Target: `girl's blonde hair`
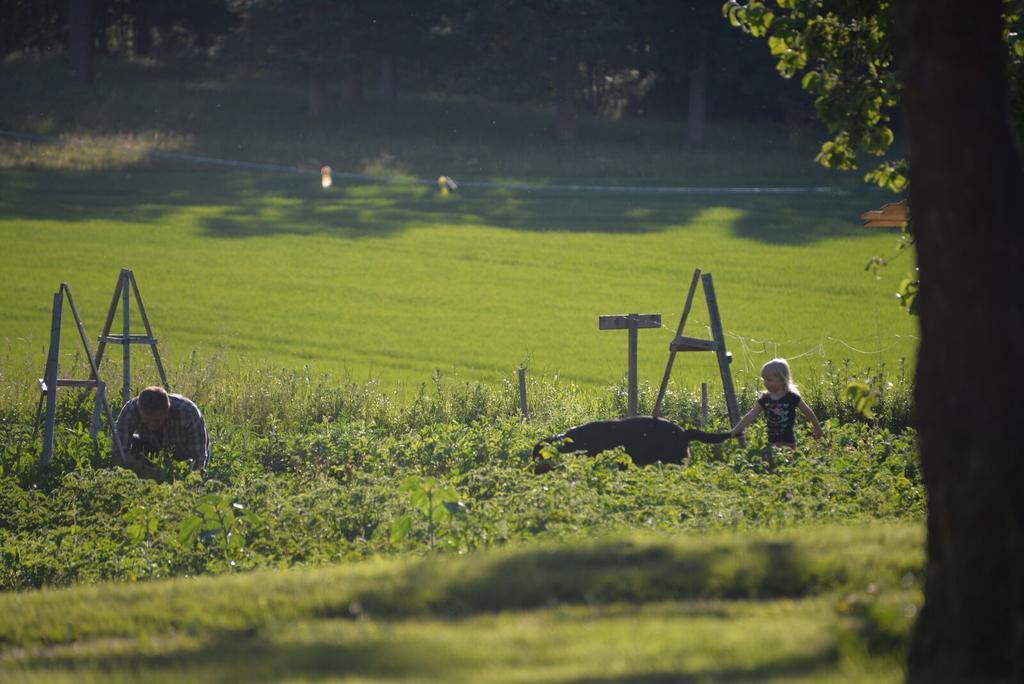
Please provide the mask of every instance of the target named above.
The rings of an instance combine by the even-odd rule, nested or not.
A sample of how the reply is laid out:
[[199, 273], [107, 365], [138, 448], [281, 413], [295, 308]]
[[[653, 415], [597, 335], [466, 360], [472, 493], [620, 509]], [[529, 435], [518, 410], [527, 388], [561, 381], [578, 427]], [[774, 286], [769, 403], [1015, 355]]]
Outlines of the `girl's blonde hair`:
[[783, 358], [774, 358], [763, 365], [760, 373], [762, 378], [768, 375], [778, 376], [784, 380], [789, 391], [796, 392], [798, 387], [792, 382], [790, 368], [788, 362]]

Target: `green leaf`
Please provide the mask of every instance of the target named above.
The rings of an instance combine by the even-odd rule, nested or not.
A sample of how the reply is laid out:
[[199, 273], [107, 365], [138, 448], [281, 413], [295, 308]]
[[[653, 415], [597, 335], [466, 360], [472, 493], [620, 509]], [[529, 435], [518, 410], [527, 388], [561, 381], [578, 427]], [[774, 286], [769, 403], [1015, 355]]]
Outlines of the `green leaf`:
[[421, 477], [413, 475], [405, 478], [401, 483], [399, 489], [403, 492], [413, 492], [421, 489]]
[[394, 519], [391, 524], [390, 537], [391, 543], [397, 543], [406, 537], [412, 526], [412, 520], [410, 516], [405, 515]]
[[427, 491], [420, 489], [418, 489], [410, 493], [410, 502], [414, 507], [425, 515], [426, 515], [431, 504], [431, 498]]
[[897, 297], [903, 307], [907, 309], [907, 312], [913, 315], [917, 315], [917, 299], [920, 292], [920, 280], [908, 277], [901, 282], [897, 289]]
[[808, 71], [801, 80], [801, 85], [804, 90], [816, 92], [821, 83], [822, 78], [820, 73], [816, 71]]
[[874, 418], [873, 408], [877, 402], [878, 398], [878, 390], [871, 387], [868, 383], [857, 381], [849, 382], [846, 388], [846, 397], [853, 404], [856, 411], [866, 418]]
[[238, 551], [245, 547], [245, 540], [242, 535], [235, 533], [229, 533], [227, 540], [227, 546], [230, 551]]
[[203, 525], [203, 519], [197, 516], [191, 516], [184, 520], [179, 527], [178, 534], [178, 541], [184, 545], [193, 545]]
[[434, 497], [442, 501], [448, 501], [446, 502], [457, 501], [460, 497], [456, 489], [450, 486], [446, 486], [434, 492]]
[[144, 526], [138, 523], [133, 523], [127, 527], [126, 531], [130, 540], [131, 540], [133, 544], [138, 544], [142, 542], [145, 537], [146, 532]]

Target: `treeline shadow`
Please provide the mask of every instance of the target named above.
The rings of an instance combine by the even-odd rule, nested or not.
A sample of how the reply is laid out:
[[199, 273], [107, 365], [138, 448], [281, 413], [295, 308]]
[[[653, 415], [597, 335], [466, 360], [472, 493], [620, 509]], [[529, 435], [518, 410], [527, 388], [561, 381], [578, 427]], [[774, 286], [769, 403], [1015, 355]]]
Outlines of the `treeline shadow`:
[[732, 234], [745, 239], [774, 245], [800, 245], [860, 234], [859, 214], [886, 201], [886, 195], [868, 192], [817, 192], [793, 194], [702, 192], [674, 193], [639, 190], [635, 192], [523, 188], [507, 185], [462, 188], [448, 196], [442, 196], [437, 187], [408, 179], [373, 183], [342, 178], [333, 188], [320, 189], [318, 175], [242, 170], [174, 168], [168, 169], [139, 168], [116, 171], [84, 172], [58, 171], [0, 172], [0, 214], [8, 219], [71, 221], [80, 222], [102, 220], [160, 224], [183, 212], [191, 212], [206, 237], [238, 239], [282, 235], [327, 235], [351, 239], [391, 236], [416, 227], [435, 225], [456, 226], [483, 225], [518, 231], [621, 234], [641, 234], [688, 228], [710, 208], [733, 209]]

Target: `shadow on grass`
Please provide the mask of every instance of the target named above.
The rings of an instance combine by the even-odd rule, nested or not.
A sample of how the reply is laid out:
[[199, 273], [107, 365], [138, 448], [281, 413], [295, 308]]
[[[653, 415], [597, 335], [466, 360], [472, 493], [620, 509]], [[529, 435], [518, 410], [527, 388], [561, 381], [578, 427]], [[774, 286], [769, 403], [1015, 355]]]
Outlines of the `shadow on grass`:
[[[379, 634], [344, 643], [322, 639], [309, 643], [279, 643], [257, 636], [223, 635], [196, 650], [187, 649], [151, 655], [127, 653], [109, 654], [75, 652], [55, 657], [34, 658], [23, 662], [24, 672], [43, 678], [59, 674], [83, 676], [99, 674], [115, 679], [143, 677], [151, 681], [252, 682], [334, 680], [339, 677], [356, 677], [368, 681], [412, 678], [425, 681], [475, 681], [483, 670], [492, 674], [501, 667], [503, 676], [516, 675], [516, 665], [526, 666], [532, 674], [539, 670], [591, 669], [594, 663], [573, 663], [570, 656], [564, 660], [550, 655], [531, 659], [520, 653], [511, 664], [485, 653], [474, 653], [470, 643], [451, 649], [438, 639], [389, 639], [387, 625], [380, 625]], [[610, 684], [636, 682], [685, 684], [691, 682], [722, 681], [772, 681], [795, 677], [807, 677], [834, 668], [839, 658], [835, 648], [826, 648], [817, 653], [785, 657], [753, 667], [705, 667], [664, 672], [637, 672], [615, 676], [581, 677], [570, 681], [580, 684]]]
[[327, 235], [350, 239], [391, 236], [415, 227], [480, 225], [530, 232], [641, 234], [698, 227], [702, 213], [712, 208], [731, 210], [735, 236], [765, 244], [798, 245], [863, 234], [858, 215], [886, 200], [880, 193], [740, 194], [674, 194], [568, 191], [532, 191], [507, 187], [486, 189], [468, 188], [448, 197], [441, 197], [433, 186], [407, 182], [339, 184], [326, 191], [318, 187], [318, 176], [247, 171], [143, 169], [128, 171], [77, 172], [61, 171], [0, 171], [0, 216], [9, 219], [72, 221], [104, 220], [159, 224], [177, 219], [198, 225], [207, 237], [236, 239], [282, 235]]
[[[52, 657], [34, 657], [23, 662], [24, 672], [44, 679], [60, 674], [80, 677], [99, 674], [119, 681], [126, 677], [162, 681], [244, 682], [315, 681], [352, 677], [367, 681], [405, 679], [442, 682], [473, 681], [483, 677], [482, 672], [515, 678], [517, 664], [527, 667], [530, 673], [547, 670], [590, 669], [593, 665], [561, 658], [555, 653], [531, 657], [525, 651], [510, 660], [505, 656], [473, 651], [471, 643], [463, 643], [457, 648], [446, 647], [441, 640], [391, 636], [387, 625], [376, 624], [376, 636], [361, 635], [343, 644], [340, 637], [313, 636], [313, 643], [280, 643], [258, 636], [223, 635], [197, 649], [184, 649], [152, 654], [128, 653], [108, 654], [73, 652]], [[567, 680], [579, 684], [622, 684], [634, 682], [685, 684], [689, 682], [776, 680], [826, 674], [837, 666], [840, 653], [832, 646], [814, 653], [784, 656], [754, 666], [738, 667], [725, 663], [720, 667], [682, 668], [669, 672], [641, 672], [605, 677], [588, 676]]]
[[124, 653], [119, 654], [70, 652], [51, 657], [34, 658], [24, 662], [25, 671], [41, 676], [61, 672], [82, 675], [98, 672], [120, 681], [128, 676], [160, 681], [238, 682], [305, 681], [346, 676], [391, 679], [434, 673], [444, 681], [463, 669], [466, 662], [437, 643], [393, 642], [382, 636], [359, 638], [355, 644], [321, 640], [310, 643], [277, 643], [259, 636], [223, 634], [197, 649], [183, 649], [154, 654]]
[[783, 658], [765, 664], [759, 667], [744, 668], [730, 667], [660, 673], [635, 673], [623, 676], [587, 677], [571, 680], [572, 684], [678, 684], [693, 684], [718, 681], [733, 682], [784, 681], [795, 678], [807, 678], [824, 671], [832, 672], [839, 660], [837, 650], [829, 648], [813, 654]]
[[[363, 611], [372, 616], [440, 615], [450, 617], [515, 610], [525, 610], [555, 605], [593, 605], [703, 599], [762, 599], [800, 597], [830, 588], [837, 578], [812, 574], [793, 543], [760, 543], [740, 548], [724, 547], [682, 552], [666, 546], [612, 540], [590, 548], [544, 549], [526, 552], [482, 566], [481, 570], [472, 575], [453, 578], [447, 565], [432, 563], [416, 564], [400, 581], [384, 590], [370, 590], [356, 598]], [[351, 617], [348, 605], [328, 608], [318, 612], [318, 617]]]

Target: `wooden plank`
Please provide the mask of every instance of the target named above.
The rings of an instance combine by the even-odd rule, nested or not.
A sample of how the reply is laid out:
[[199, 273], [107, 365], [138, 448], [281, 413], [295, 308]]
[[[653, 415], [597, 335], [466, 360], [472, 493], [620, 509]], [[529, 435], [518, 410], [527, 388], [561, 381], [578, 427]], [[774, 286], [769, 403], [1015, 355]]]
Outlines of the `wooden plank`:
[[526, 368], [521, 366], [518, 369], [519, 400], [521, 416], [526, 421], [529, 417], [527, 399], [526, 376]]
[[129, 271], [131, 283], [141, 318], [146, 332], [154, 359], [162, 385], [165, 390], [169, 390], [169, 386], [163, 366], [156, 344], [157, 340], [153, 336], [151, 327], [147, 316], [138, 285], [133, 272]]
[[712, 281], [711, 274], [704, 274], [703, 279], [704, 290], [707, 303], [711, 330], [713, 339], [720, 345], [716, 351], [726, 400], [727, 408], [731, 425], [735, 425], [739, 419], [739, 410], [730, 370], [731, 357], [725, 349], [724, 334]]
[[[130, 294], [126, 283], [128, 270], [122, 269], [121, 273], [122, 279], [122, 303], [123, 325], [123, 338], [126, 339], [130, 338]], [[123, 402], [126, 403], [131, 399], [131, 351], [130, 344], [123, 344], [123, 377], [122, 394]]]
[[906, 200], [898, 202], [887, 204], [877, 210], [872, 210], [865, 212], [860, 215], [865, 227], [901, 227], [908, 219]]
[[605, 315], [599, 316], [599, 329], [604, 330], [609, 330], [628, 329], [632, 327], [639, 328], [656, 328], [661, 327], [661, 314], [624, 314], [622, 315]]
[[[698, 267], [694, 272], [677, 328], [676, 333], [677, 338], [681, 336], [691, 308], [692, 302], [699, 280], [701, 271]], [[652, 412], [652, 416], [656, 418], [660, 415], [661, 404], [665, 395], [675, 356], [675, 351], [670, 347], [670, 352], [657, 397]]]
[[638, 328], [632, 325], [628, 331], [628, 359], [627, 382], [627, 415], [631, 417], [637, 415], [637, 397], [638, 393], [637, 372], [637, 356]]
[[670, 351], [678, 351], [682, 352], [693, 351], [717, 351], [721, 348], [721, 344], [715, 341], [683, 336], [679, 336], [669, 344]]
[[155, 345], [158, 341], [157, 339], [146, 335], [132, 334], [126, 340], [123, 335], [114, 334], [99, 338], [107, 343], [116, 344], [144, 344]]
[[57, 388], [65, 387], [95, 388], [99, 384], [97, 380], [91, 379], [76, 379], [58, 378], [55, 384]]
[[[57, 387], [57, 379], [63, 300], [63, 294], [60, 289], [53, 295], [53, 309], [51, 327], [50, 343], [45, 373], [45, 382], [48, 387]], [[53, 454], [54, 444], [56, 404], [56, 390], [46, 393], [46, 408], [43, 444], [41, 456], [41, 466], [47, 466]]]
[[95, 359], [97, 368], [101, 363], [105, 349], [105, 340], [103, 339], [109, 335], [111, 327], [123, 286], [123, 275], [124, 269], [122, 269], [115, 287], [112, 299], [100, 337]]

